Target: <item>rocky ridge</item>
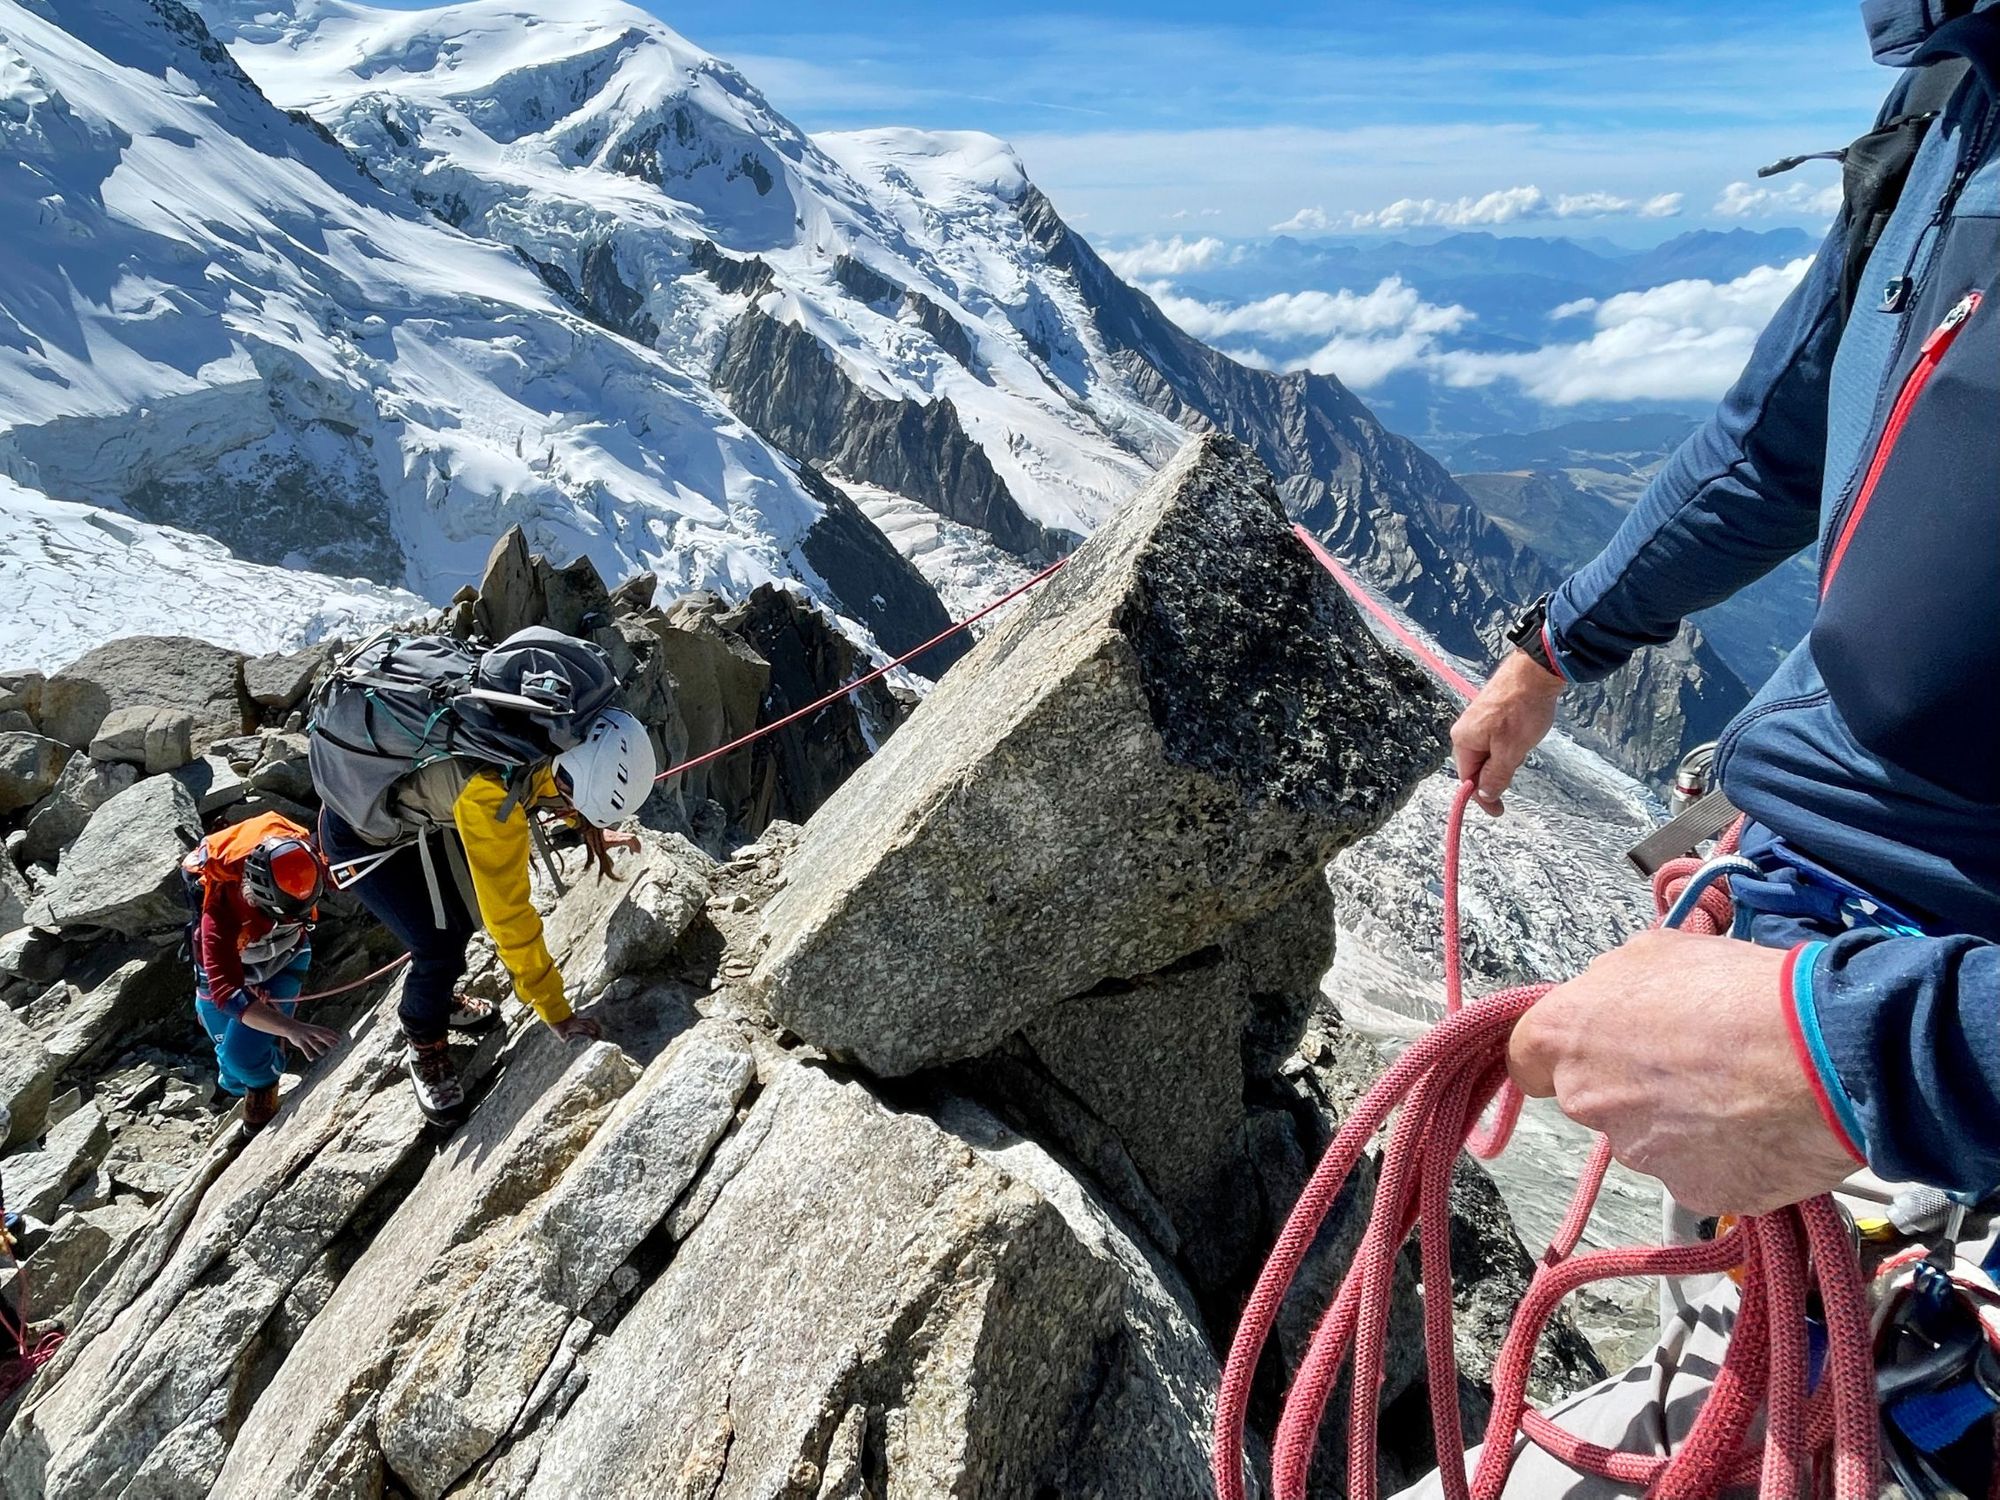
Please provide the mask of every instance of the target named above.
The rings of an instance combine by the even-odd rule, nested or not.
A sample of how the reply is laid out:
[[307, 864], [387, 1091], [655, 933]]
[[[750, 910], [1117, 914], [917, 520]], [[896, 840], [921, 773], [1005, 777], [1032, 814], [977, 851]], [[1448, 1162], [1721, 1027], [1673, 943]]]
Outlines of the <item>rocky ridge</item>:
[[[615, 883], [584, 879], [551, 911], [551, 945], [608, 1039], [574, 1049], [522, 1016], [466, 1059], [480, 1096], [470, 1123], [446, 1141], [427, 1134], [401, 1079], [391, 993], [353, 1019], [347, 1044], [292, 1088], [276, 1123], [251, 1141], [227, 1126], [84, 1281], [68, 1312], [71, 1335], [0, 1432], [0, 1486], [34, 1494], [539, 1496], [638, 1492], [759, 1497], [1208, 1494], [1208, 1431], [1218, 1358], [1252, 1266], [1372, 1057], [1314, 1008], [1334, 929], [1324, 861], [1390, 816], [1441, 752], [1442, 705], [1412, 669], [1383, 653], [1330, 581], [1290, 542], [1276, 491], [1243, 449], [1209, 438], [1187, 452], [990, 635], [802, 828], [778, 821], [719, 861], [681, 833], [648, 829]], [[1414, 1275], [1404, 1276], [1387, 1401], [1385, 1479], [1394, 1484], [1428, 1463]], [[1531, 1265], [1476, 1175], [1458, 1197], [1473, 1308], [1518, 1298]], [[1595, 1372], [1567, 1333], [1545, 1357], [1543, 1389], [1561, 1391]], [[1303, 1304], [1282, 1329], [1259, 1419], [1310, 1323]], [[1310, 1295], [1326, 1296], [1327, 1257], [1356, 1230], [1348, 1208], [1309, 1264]], [[472, 617], [505, 609], [509, 591], [490, 569], [491, 590], [453, 606]]]

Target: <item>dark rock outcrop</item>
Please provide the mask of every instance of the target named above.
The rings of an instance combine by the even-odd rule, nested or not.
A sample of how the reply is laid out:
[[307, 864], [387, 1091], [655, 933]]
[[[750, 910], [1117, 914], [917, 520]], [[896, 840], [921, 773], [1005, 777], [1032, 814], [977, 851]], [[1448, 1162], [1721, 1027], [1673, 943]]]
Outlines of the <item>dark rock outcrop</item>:
[[[826, 581], [845, 612], [868, 626], [886, 651], [898, 657], [945, 632], [953, 621], [932, 587], [846, 495], [808, 464], [799, 465], [800, 483], [826, 510], [800, 544], [806, 561]], [[936, 680], [971, 647], [963, 635], [952, 635], [909, 663], [912, 671]]]
[[1023, 558], [1048, 559], [1062, 551], [1064, 539], [1051, 534], [1024, 514], [982, 449], [963, 428], [954, 405], [944, 397], [927, 403], [870, 396], [839, 370], [830, 351], [806, 329], [771, 317], [753, 305], [733, 324], [712, 376], [740, 416], [771, 442], [794, 457], [910, 497], [950, 519], [986, 532], [1000, 547]]

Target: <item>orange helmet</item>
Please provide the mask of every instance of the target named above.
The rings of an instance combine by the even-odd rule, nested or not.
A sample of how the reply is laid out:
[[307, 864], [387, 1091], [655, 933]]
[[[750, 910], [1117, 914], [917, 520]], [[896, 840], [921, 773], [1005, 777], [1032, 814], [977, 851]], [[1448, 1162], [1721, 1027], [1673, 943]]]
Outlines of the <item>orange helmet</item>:
[[253, 905], [274, 918], [296, 920], [309, 915], [323, 895], [325, 872], [318, 855], [304, 838], [279, 834], [262, 840], [244, 862], [242, 879], [243, 891]]

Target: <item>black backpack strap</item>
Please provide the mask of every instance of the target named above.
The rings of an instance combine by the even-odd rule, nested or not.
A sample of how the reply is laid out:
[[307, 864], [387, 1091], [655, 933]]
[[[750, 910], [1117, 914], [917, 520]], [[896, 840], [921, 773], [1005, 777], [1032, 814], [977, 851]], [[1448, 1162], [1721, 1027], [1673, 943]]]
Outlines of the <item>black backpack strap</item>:
[[1840, 293], [1843, 322], [1855, 307], [1868, 262], [1899, 201], [1918, 152], [1933, 123], [1971, 70], [1965, 57], [1953, 55], [1928, 56], [1928, 45], [1913, 68], [1894, 115], [1842, 151], [1845, 248]]

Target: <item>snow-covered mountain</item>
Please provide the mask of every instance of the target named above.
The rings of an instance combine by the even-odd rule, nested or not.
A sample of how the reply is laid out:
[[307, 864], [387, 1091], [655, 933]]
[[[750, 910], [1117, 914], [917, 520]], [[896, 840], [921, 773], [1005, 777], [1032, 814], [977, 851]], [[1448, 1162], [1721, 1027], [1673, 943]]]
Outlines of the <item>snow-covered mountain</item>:
[[[538, 550], [591, 557], [609, 579], [650, 568], [673, 589], [794, 581], [891, 649], [927, 638], [959, 606], [993, 594], [1094, 526], [1194, 430], [1221, 426], [1249, 442], [1278, 475], [1292, 509], [1451, 649], [1476, 656], [1515, 607], [1554, 582], [1549, 563], [1492, 524], [1427, 453], [1387, 430], [1334, 378], [1248, 369], [1187, 336], [1075, 235], [1004, 143], [979, 135], [890, 130], [806, 137], [734, 69], [616, 0], [556, 6], [489, 0], [412, 12], [321, 0], [127, 0], [0, 0], [0, 126], [10, 148], [0, 206], [20, 228], [0, 244], [0, 472], [32, 490], [214, 538], [243, 561], [366, 576], [440, 601], [471, 578], [495, 534], [519, 521]], [[1587, 707], [1588, 730], [1634, 768], [1655, 773], [1742, 694], [1699, 641], [1685, 642]]]
[[[505, 247], [458, 232], [380, 182], [319, 127], [274, 107], [193, 15], [169, 0], [0, 0], [0, 215], [10, 227], [0, 245], [0, 472], [27, 489], [212, 537], [244, 562], [377, 579], [441, 600], [474, 576], [497, 534], [519, 522], [537, 547], [565, 558], [587, 552], [611, 580], [650, 568], [676, 586], [741, 594], [763, 581], [797, 579], [891, 637], [942, 625], [937, 600], [857, 512], [743, 426], [709, 387], [663, 353], [598, 329]], [[237, 572], [222, 572], [186, 627], [226, 635], [231, 616], [264, 607]], [[327, 600], [372, 599], [379, 612], [406, 613], [409, 600], [321, 580]], [[72, 559], [78, 596], [118, 596], [124, 586]], [[4, 656], [30, 655], [35, 620], [9, 610]], [[13, 489], [0, 499], [9, 532], [28, 524]], [[848, 562], [839, 581], [819, 572], [814, 555]]]

